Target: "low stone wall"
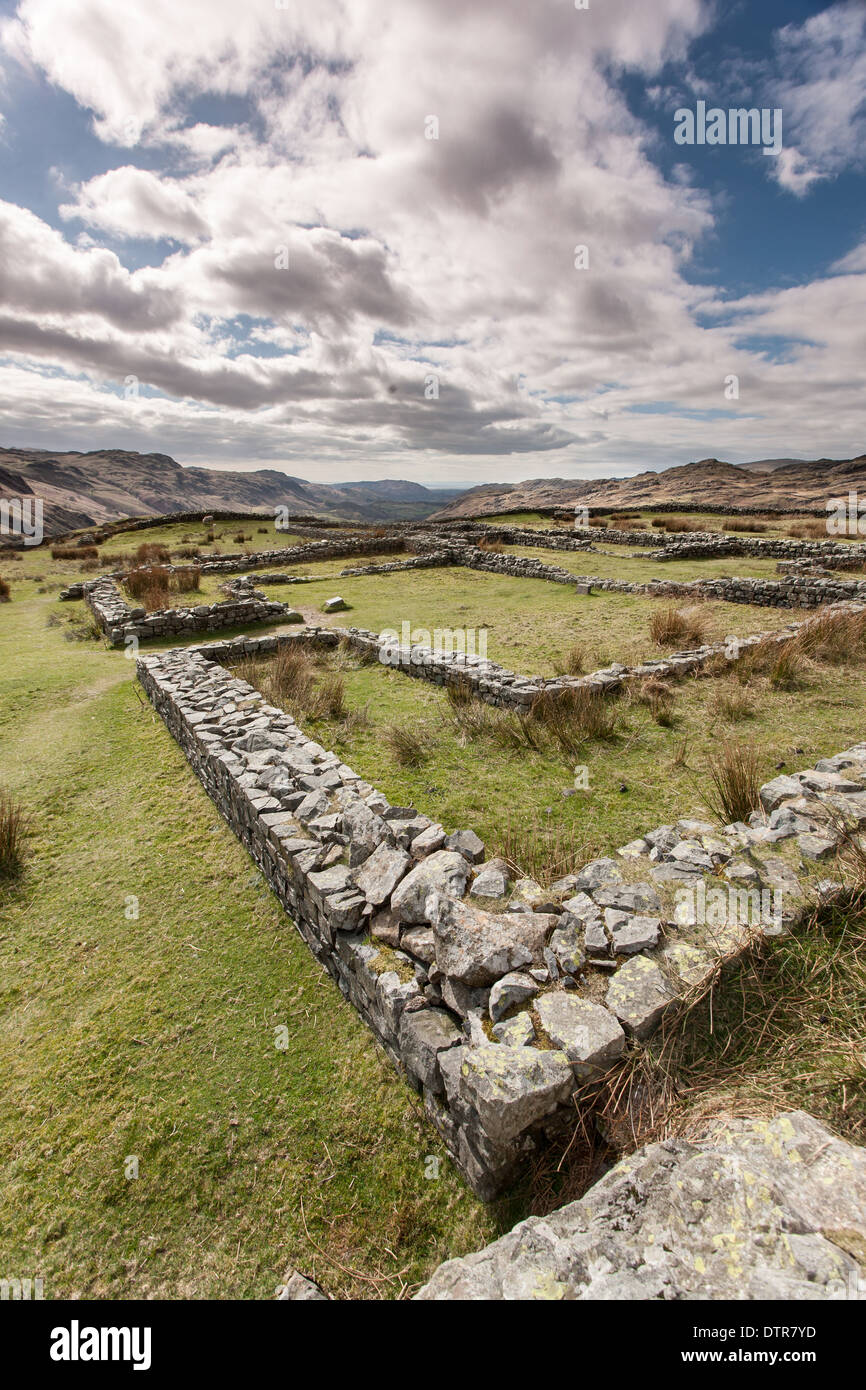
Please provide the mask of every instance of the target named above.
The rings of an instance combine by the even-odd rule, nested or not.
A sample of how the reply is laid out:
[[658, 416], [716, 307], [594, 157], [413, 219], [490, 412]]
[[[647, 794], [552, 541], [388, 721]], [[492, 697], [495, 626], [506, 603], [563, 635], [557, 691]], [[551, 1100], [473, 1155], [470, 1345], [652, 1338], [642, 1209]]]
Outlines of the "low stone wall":
[[[90, 608], [100, 628], [112, 646], [122, 646], [130, 638], [141, 640], [169, 636], [191, 636], [217, 631], [223, 628], [284, 620], [287, 611], [285, 605], [262, 598], [237, 598], [225, 602], [172, 608], [149, 613], [143, 607], [132, 607], [124, 600], [112, 578], [103, 577], [82, 585], [82, 596]], [[61, 597], [70, 597], [68, 590]]]
[[428, 646], [385, 642], [373, 631], [350, 627], [306, 627], [295, 632], [256, 637], [240, 636], [201, 646], [196, 649], [211, 660], [230, 663], [242, 660], [245, 656], [264, 657], [274, 654], [282, 645], [297, 643], [319, 650], [333, 649], [343, 642], [365, 660], [373, 659], [410, 677], [445, 686], [457, 682], [468, 686], [474, 696], [499, 708], [526, 712], [540, 695], [553, 695], [584, 686], [602, 693], [614, 693], [634, 680], [679, 678], [699, 670], [711, 660], [736, 661], [753, 647], [765, 642], [784, 644], [827, 616], [863, 612], [863, 604], [846, 602], [830, 606], [818, 617], [804, 619], [745, 638], [730, 636], [720, 641], [630, 666], [617, 663], [582, 676], [535, 677], [516, 673], [474, 653], [437, 650]]
[[[811, 574], [790, 576], [779, 580], [742, 577], [703, 579], [692, 581], [654, 580], [638, 583], [589, 575], [577, 575], [558, 566], [548, 565], [537, 559], [488, 551], [472, 546], [459, 547], [450, 543], [428, 559], [427, 563], [448, 564], [519, 578], [528, 578], [574, 586], [578, 592], [587, 593], [592, 590], [661, 598], [680, 598], [693, 601], [712, 600], [761, 606], [805, 608], [849, 600], [866, 599], [866, 580], [845, 580], [827, 579]], [[392, 567], [378, 567], [378, 572], [385, 572]], [[414, 567], [414, 561], [400, 567]], [[355, 569], [354, 573], [373, 572]]]
[[374, 537], [352, 536], [344, 540], [332, 539], [313, 542], [305, 545], [255, 552], [236, 552], [200, 562], [201, 573], [210, 574], [245, 571], [275, 564], [293, 564], [359, 555], [390, 553], [404, 548], [405, 536], [390, 533], [387, 537]]
[[[761, 789], [761, 813], [723, 830], [693, 819], [662, 827], [547, 887], [512, 879], [504, 861], [484, 858], [484, 845], [470, 829], [448, 832], [412, 807], [396, 807], [338, 757], [304, 735], [292, 719], [217, 663], [230, 647], [245, 652], [255, 638], [138, 658], [138, 678], [210, 795], [253, 857], [311, 949], [424, 1100], [426, 1111], [473, 1190], [486, 1200], [505, 1188], [531, 1157], [574, 1125], [574, 1093], [594, 1084], [625, 1055], [628, 1039], [644, 1040], [682, 995], [760, 932], [778, 935], [797, 921], [814, 894], [838, 893], [840, 885], [819, 880], [818, 862], [833, 859], [844, 831], [866, 826], [866, 743], [817, 765], [817, 770], [778, 778]], [[701, 903], [718, 891], [759, 897], [758, 919], [707, 918]], [[317, 630], [308, 639], [326, 646], [336, 644], [339, 634]]]

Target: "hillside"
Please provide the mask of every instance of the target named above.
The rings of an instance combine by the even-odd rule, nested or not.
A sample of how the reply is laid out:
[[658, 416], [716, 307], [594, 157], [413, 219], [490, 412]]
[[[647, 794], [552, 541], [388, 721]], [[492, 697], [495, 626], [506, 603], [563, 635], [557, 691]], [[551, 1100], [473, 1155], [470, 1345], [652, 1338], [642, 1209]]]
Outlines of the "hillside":
[[127, 516], [159, 515], [192, 510], [225, 510], [247, 508], [264, 512], [284, 504], [293, 512], [357, 521], [421, 519], [457, 496], [455, 490], [431, 490], [416, 483], [394, 480], [332, 485], [315, 484], [270, 468], [243, 473], [182, 466], [166, 454], [120, 450], [56, 453], [41, 450], [4, 448], [0, 450], [0, 497], [41, 496], [45, 505], [45, 530], [50, 535]]
[[536, 479], [516, 484], [486, 485], [468, 490], [435, 514], [435, 519], [465, 518], [580, 504], [603, 507], [651, 506], [665, 503], [696, 507], [721, 506], [779, 510], [792, 507], [822, 508], [830, 497], [846, 495], [849, 489], [866, 491], [866, 454], [853, 459], [803, 461], [784, 459], [762, 460], [739, 466], [711, 458], [658, 472], [648, 471], [631, 477], [582, 480]]

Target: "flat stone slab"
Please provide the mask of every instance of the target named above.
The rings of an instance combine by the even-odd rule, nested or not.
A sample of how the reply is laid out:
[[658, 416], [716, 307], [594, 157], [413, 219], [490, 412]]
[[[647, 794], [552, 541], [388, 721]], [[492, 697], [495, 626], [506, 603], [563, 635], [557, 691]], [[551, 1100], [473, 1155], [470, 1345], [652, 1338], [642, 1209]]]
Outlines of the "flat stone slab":
[[423, 1301], [470, 1300], [549, 1300], [630, 1302], [636, 1300], [844, 1300], [866, 1284], [866, 1150], [840, 1140], [816, 1119], [800, 1110], [768, 1120], [745, 1119], [715, 1126], [700, 1142], [673, 1139], [646, 1146], [617, 1165], [580, 1199], [545, 1217], [531, 1217], [476, 1254], [443, 1263], [415, 1297]]
[[496, 1023], [491, 1030], [493, 1035], [498, 1042], [511, 1047], [528, 1046], [536, 1039], [535, 1029], [531, 1016], [526, 1012], [520, 1012], [511, 1018]]
[[404, 877], [412, 862], [411, 857], [401, 849], [383, 842], [367, 858], [361, 866], [352, 870], [350, 877], [369, 903], [375, 906], [380, 906], [388, 899], [400, 880]]
[[624, 923], [614, 926], [611, 934], [615, 954], [628, 955], [653, 948], [658, 944], [661, 927], [660, 918], [640, 915], [636, 915], [627, 918]]

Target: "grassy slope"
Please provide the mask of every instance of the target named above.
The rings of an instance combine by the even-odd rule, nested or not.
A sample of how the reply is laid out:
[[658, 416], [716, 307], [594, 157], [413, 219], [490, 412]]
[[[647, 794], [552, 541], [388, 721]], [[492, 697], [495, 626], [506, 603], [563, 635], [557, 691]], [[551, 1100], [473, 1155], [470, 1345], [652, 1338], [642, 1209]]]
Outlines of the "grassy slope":
[[[487, 1211], [469, 1194], [446, 1159], [439, 1181], [424, 1180], [425, 1154], [445, 1155], [416, 1102], [331, 981], [319, 970], [236, 839], [219, 817], [163, 725], [136, 698], [131, 664], [94, 643], [67, 642], [61, 628], [45, 628], [49, 613], [71, 611], [19, 575], [49, 570], [43, 554], [3, 568], [14, 579], [13, 602], [0, 608], [0, 781], [24, 798], [35, 816], [31, 855], [23, 881], [0, 897], [1, 1042], [6, 1100], [0, 1120], [3, 1171], [0, 1259], [4, 1270], [45, 1277], [47, 1297], [269, 1297], [291, 1263], [319, 1276], [331, 1291], [385, 1297], [422, 1278], [444, 1255], [474, 1248], [520, 1211]], [[132, 1153], [140, 1159], [140, 1179], [126, 1181], [123, 1161]], [[125, 919], [125, 901], [133, 893], [141, 901], [138, 921]], [[276, 1050], [274, 1027], [288, 1025], [289, 1051]]]

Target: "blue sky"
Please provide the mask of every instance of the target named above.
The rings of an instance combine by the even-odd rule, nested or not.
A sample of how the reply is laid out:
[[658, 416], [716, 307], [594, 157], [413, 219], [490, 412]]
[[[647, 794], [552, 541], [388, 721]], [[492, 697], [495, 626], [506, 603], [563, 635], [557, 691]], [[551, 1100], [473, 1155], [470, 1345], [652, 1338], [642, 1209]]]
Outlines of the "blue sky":
[[[865, 451], [863, 372], [866, 340], [866, 4], [768, 0], [722, 6], [699, 0], [592, 0], [582, 12], [569, 0], [475, 0], [289, 0], [284, 9], [271, 0], [153, 0], [146, 8], [119, 0], [1, 0], [0, 38], [0, 444], [56, 449], [122, 447], [171, 453], [182, 462], [221, 467], [275, 467], [320, 480], [404, 477], [439, 486], [540, 477], [617, 476], [702, 458], [848, 457]], [[773, 157], [754, 146], [675, 144], [676, 111], [710, 108], [782, 111], [782, 152]], [[576, 246], [587, 246], [587, 265], [575, 268]]]

